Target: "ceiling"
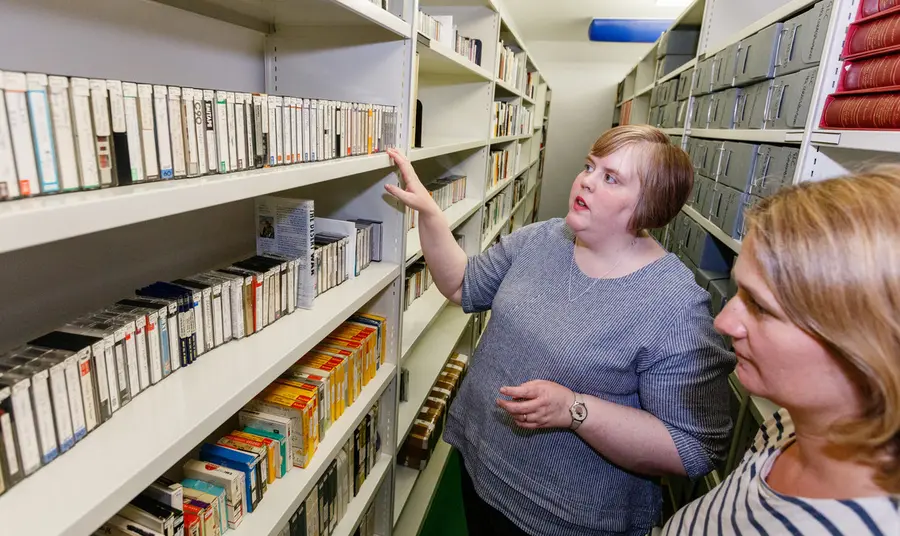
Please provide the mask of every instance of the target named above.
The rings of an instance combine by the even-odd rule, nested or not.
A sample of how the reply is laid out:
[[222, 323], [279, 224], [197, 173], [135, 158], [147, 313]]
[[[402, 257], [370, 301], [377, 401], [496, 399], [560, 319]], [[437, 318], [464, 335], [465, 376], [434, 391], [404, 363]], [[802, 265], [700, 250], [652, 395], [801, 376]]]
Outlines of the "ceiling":
[[[588, 42], [588, 28], [590, 21], [595, 18], [675, 19], [687, 6], [688, 2], [679, 6], [657, 6], [657, 0], [504, 0], [504, 7], [522, 38], [528, 43], [535, 41], [563, 41]], [[676, 3], [668, 0], [660, 3], [669, 4]]]

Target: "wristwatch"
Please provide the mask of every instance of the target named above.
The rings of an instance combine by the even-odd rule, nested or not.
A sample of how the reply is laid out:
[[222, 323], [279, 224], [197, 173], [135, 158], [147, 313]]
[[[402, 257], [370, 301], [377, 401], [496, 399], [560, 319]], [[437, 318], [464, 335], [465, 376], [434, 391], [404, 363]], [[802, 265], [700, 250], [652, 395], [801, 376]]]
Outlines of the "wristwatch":
[[570, 413], [572, 418], [572, 422], [569, 429], [576, 430], [587, 417], [588, 413], [586, 405], [584, 404], [583, 395], [576, 393], [574, 402], [570, 408]]

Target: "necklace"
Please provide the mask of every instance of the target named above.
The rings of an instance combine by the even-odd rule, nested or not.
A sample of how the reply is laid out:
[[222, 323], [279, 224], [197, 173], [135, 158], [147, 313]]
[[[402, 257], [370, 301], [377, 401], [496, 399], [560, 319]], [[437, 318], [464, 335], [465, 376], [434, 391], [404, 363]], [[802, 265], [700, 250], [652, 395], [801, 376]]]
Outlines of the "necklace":
[[568, 285], [568, 299], [570, 303], [574, 302], [590, 291], [597, 282], [612, 273], [621, 263], [624, 258], [625, 251], [630, 250], [636, 242], [637, 238], [636, 236], [627, 247], [620, 252], [618, 261], [606, 272], [597, 278], [593, 278], [590, 284], [579, 294], [573, 298], [572, 295], [572, 286], [573, 272], [577, 265], [575, 259], [575, 249], [573, 246], [572, 261], [570, 267]]

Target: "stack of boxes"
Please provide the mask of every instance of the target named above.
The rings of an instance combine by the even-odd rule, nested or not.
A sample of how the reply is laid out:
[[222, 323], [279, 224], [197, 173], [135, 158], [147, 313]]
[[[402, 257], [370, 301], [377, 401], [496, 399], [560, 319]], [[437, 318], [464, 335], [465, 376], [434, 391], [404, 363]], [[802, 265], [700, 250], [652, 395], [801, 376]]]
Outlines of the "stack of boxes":
[[808, 10], [782, 23], [776, 23], [698, 62], [690, 94], [695, 97], [690, 110], [692, 129], [803, 129], [807, 118], [833, 0], [821, 0]]
[[[649, 124], [665, 128], [684, 127], [687, 114], [687, 105], [690, 94], [691, 69], [677, 77], [655, 86], [651, 92], [650, 103], [651, 108]], [[656, 79], [662, 78], [682, 65], [693, 59], [696, 54], [697, 44], [699, 36], [699, 29], [687, 28], [689, 29], [675, 29], [664, 33], [660, 38], [657, 50], [657, 62]]]

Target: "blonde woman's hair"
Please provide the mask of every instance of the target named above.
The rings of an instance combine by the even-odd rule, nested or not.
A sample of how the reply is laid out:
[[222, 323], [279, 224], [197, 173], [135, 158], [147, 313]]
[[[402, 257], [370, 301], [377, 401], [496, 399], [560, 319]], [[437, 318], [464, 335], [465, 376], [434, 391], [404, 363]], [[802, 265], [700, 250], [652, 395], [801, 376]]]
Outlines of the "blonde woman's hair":
[[767, 284], [791, 321], [818, 340], [849, 369], [865, 403], [862, 414], [833, 426], [832, 438], [836, 443], [855, 448], [862, 460], [876, 468], [880, 482], [895, 490], [900, 483], [900, 166], [879, 166], [860, 173], [820, 182], [806, 182], [786, 189], [764, 200], [747, 214], [749, 251], [757, 260]]

